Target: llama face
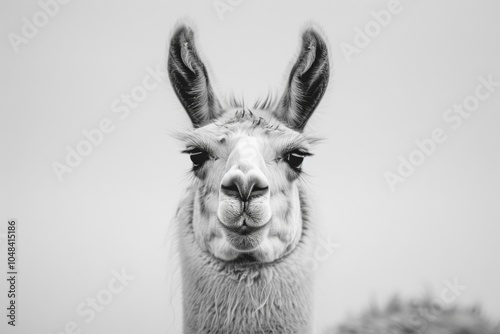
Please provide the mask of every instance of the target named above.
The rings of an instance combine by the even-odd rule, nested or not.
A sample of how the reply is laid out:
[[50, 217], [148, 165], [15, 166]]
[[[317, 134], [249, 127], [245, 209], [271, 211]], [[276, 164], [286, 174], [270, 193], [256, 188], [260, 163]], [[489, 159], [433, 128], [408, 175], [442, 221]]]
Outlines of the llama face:
[[310, 139], [301, 133], [291, 129], [270, 115], [268, 111], [254, 111], [238, 109], [228, 111], [215, 122], [199, 128], [183, 135], [186, 146], [185, 152], [189, 154], [192, 161], [196, 189], [193, 228], [198, 245], [220, 259], [228, 261], [243, 257], [261, 262], [271, 262], [292, 251], [300, 240], [302, 229], [302, 221], [299, 194], [299, 184], [303, 159], [310, 154]]
[[221, 260], [265, 263], [274, 261], [293, 251], [299, 242], [302, 232], [302, 216], [299, 182], [304, 158], [310, 154], [311, 139], [301, 131], [321, 98], [328, 82], [328, 61], [326, 45], [316, 32], [309, 30], [304, 33], [301, 53], [290, 75], [288, 87], [278, 103], [266, 103], [263, 109], [223, 108], [216, 98], [209, 83], [206, 69], [195, 49], [192, 30], [183, 26], [175, 32], [171, 42], [168, 62], [170, 79], [176, 93], [191, 119], [195, 129], [180, 136], [186, 145], [185, 153], [189, 154], [193, 166], [195, 197], [194, 195], [192, 226], [197, 246]]

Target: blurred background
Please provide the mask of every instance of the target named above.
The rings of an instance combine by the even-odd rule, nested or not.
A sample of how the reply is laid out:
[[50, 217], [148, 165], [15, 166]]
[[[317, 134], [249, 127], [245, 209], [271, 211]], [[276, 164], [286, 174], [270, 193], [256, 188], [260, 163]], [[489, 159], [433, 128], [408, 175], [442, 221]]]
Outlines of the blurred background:
[[[189, 159], [178, 152], [184, 147], [171, 136], [176, 131], [190, 126], [189, 120], [162, 73], [168, 39], [178, 19], [189, 18], [198, 28], [198, 45], [221, 99], [231, 93], [244, 97], [249, 104], [269, 91], [279, 94], [299, 46], [301, 28], [311, 20], [322, 26], [329, 43], [334, 72], [327, 93], [309, 123], [309, 130], [325, 138], [304, 165], [319, 239], [339, 245], [316, 263], [315, 324], [317, 333], [374, 303], [384, 303], [396, 293], [412, 299], [430, 291], [456, 305], [480, 304], [487, 315], [499, 321], [500, 187], [500, 86], [500, 4], [495, 1], [285, 1], [87, 1], [26, 0], [0, 2], [1, 59], [0, 104], [0, 226], [1, 271], [6, 272], [5, 236], [8, 218], [19, 219], [18, 263], [19, 267], [17, 329], [7, 325], [2, 313], [1, 333], [69, 333], [76, 327], [84, 333], [180, 333], [182, 320], [179, 271], [172, 218], [188, 181]], [[435, 128], [440, 128], [447, 140], [437, 144], [430, 155], [419, 154], [416, 140], [430, 139]], [[397, 177], [402, 159], [418, 161], [409, 175]], [[472, 111], [461, 113], [447, 110], [465, 102]], [[3, 279], [0, 305], [6, 305], [7, 284]], [[121, 290], [115, 277], [127, 273]], [[449, 286], [455, 281], [462, 287], [455, 294]], [[478, 89], [483, 99], [475, 99]]]

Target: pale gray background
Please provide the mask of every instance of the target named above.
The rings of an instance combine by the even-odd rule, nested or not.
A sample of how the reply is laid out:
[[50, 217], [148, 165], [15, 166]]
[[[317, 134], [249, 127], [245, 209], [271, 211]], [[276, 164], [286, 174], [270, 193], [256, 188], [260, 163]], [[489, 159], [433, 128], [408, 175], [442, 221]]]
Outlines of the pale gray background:
[[[17, 329], [7, 328], [2, 310], [1, 333], [57, 333], [70, 321], [78, 322], [84, 333], [179, 333], [181, 320], [178, 267], [172, 244], [176, 233], [170, 224], [186, 182], [190, 159], [178, 153], [183, 146], [168, 134], [189, 126], [188, 119], [166, 81], [153, 92], [123, 121], [109, 109], [112, 101], [141, 83], [147, 68], [163, 62], [168, 37], [177, 19], [188, 16], [198, 25], [199, 47], [212, 70], [218, 92], [244, 94], [248, 101], [281, 85], [299, 43], [300, 26], [311, 18], [322, 26], [329, 40], [335, 71], [327, 94], [310, 123], [310, 129], [327, 138], [305, 163], [315, 217], [324, 236], [342, 244], [326, 261], [319, 262], [315, 291], [315, 323], [318, 331], [375, 302], [383, 302], [396, 292], [415, 298], [431, 288], [438, 295], [444, 288], [443, 280], [456, 278], [468, 288], [456, 301], [461, 304], [481, 303], [488, 315], [499, 318], [500, 190], [500, 88], [456, 131], [441, 120], [445, 110], [474, 92], [478, 76], [491, 74], [500, 81], [500, 4], [496, 1], [401, 1], [404, 10], [349, 64], [338, 46], [343, 42], [353, 43], [354, 29], [371, 21], [370, 11], [386, 8], [388, 1], [243, 1], [220, 20], [211, 1], [71, 1], [16, 54], [7, 40], [8, 32], [20, 33], [23, 16], [30, 17], [41, 9], [36, 1], [0, 1], [1, 28], [0, 147], [0, 233], [6, 233], [6, 219], [16, 217], [20, 224], [20, 308]], [[429, 136], [434, 127], [443, 127], [450, 138], [393, 193], [382, 176], [387, 171], [395, 171], [399, 154], [406, 156], [416, 148], [414, 140]], [[102, 118], [111, 118], [117, 128], [61, 183], [51, 168], [52, 161], [64, 162], [67, 144], [73, 147], [83, 138], [82, 129], [96, 128]], [[112, 270], [124, 267], [136, 278], [88, 325], [76, 313], [76, 306], [108, 285]], [[1, 240], [1, 269], [5, 272], [5, 240]], [[1, 305], [5, 305], [5, 281], [1, 281]]]

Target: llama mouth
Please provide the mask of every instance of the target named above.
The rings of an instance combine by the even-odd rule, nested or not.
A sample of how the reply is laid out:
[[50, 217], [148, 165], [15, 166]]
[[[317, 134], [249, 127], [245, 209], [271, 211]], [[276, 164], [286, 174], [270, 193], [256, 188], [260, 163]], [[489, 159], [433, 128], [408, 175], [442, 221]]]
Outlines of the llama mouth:
[[221, 224], [225, 230], [227, 239], [230, 244], [235, 250], [243, 252], [247, 252], [255, 249], [263, 242], [266, 229], [267, 223], [261, 226], [256, 227], [247, 225], [245, 220], [241, 226], [232, 227]]
[[226, 259], [217, 256], [213, 253], [209, 252], [212, 258], [225, 267], [229, 265], [229, 267], [237, 266], [252, 267], [272, 266], [280, 263], [293, 254], [302, 240], [304, 228], [297, 243], [293, 245], [288, 245], [281, 255], [272, 259], [267, 258], [266, 252], [259, 251], [259, 247], [265, 242], [271, 228], [272, 216], [270, 220], [262, 225], [257, 227], [248, 225], [246, 219], [244, 219], [242, 225], [237, 227], [233, 226], [226, 226], [216, 214], [217, 221], [220, 228], [223, 232], [224, 238], [228, 245], [232, 250], [230, 259]]
[[257, 232], [267, 225], [267, 223], [261, 226], [249, 226], [246, 221], [247, 220], [244, 220], [242, 225], [240, 226], [233, 227], [222, 224], [227, 231], [243, 236], [248, 236], [253, 234]]

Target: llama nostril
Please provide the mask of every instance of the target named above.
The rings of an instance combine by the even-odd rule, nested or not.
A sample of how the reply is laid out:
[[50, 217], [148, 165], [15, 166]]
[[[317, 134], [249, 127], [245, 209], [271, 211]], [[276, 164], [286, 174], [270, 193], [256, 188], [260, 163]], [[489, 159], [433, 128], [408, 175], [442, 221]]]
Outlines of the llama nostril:
[[267, 186], [258, 186], [256, 183], [250, 190], [248, 195], [248, 199], [250, 197], [256, 197], [264, 195], [269, 189], [269, 187]]
[[242, 197], [240, 190], [240, 189], [236, 183], [232, 183], [228, 185], [226, 185], [222, 184], [221, 187], [222, 192], [228, 196], [237, 197]]
[[227, 196], [236, 197], [244, 202], [248, 201], [250, 197], [256, 197], [264, 195], [268, 192], [269, 188], [266, 184], [263, 184], [256, 181], [243, 182], [238, 182], [238, 178], [226, 184], [222, 183], [221, 186], [221, 191]]

